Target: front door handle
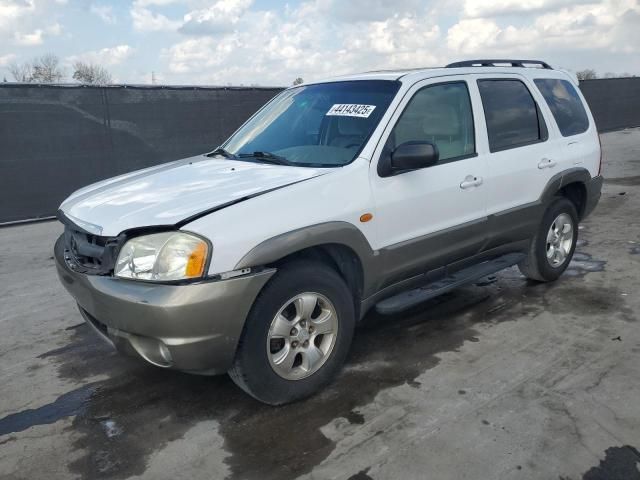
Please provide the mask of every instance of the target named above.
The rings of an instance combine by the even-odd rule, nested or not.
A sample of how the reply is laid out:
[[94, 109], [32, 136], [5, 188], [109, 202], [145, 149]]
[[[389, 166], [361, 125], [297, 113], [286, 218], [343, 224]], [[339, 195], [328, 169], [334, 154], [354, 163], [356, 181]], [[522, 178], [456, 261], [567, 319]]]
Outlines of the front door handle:
[[556, 164], [556, 162], [552, 160], [547, 158], [543, 158], [538, 164], [538, 169], [550, 168], [554, 167]]
[[482, 178], [470, 175], [469, 175], [465, 177], [465, 178], [460, 184], [460, 188], [463, 189], [467, 189], [473, 187], [480, 186], [483, 182]]

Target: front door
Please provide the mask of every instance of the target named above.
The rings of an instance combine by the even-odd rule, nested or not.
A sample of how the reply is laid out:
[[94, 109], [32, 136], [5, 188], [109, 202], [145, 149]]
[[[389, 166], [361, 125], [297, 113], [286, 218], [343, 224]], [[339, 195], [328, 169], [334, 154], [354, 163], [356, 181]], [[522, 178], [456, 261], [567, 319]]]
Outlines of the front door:
[[[467, 81], [454, 77], [425, 80], [414, 85], [405, 97], [390, 122], [374, 155], [370, 172], [371, 184], [376, 206], [377, 248], [384, 257], [384, 267], [382, 287], [423, 272], [441, 267], [453, 261], [478, 253], [486, 238], [486, 196], [484, 180], [486, 170], [485, 157], [477, 155], [474, 125], [478, 114], [472, 106], [472, 94]], [[433, 142], [439, 150], [439, 161], [435, 166], [384, 177], [380, 176], [377, 167], [379, 159], [386, 155], [391, 155], [394, 149], [404, 142]]]

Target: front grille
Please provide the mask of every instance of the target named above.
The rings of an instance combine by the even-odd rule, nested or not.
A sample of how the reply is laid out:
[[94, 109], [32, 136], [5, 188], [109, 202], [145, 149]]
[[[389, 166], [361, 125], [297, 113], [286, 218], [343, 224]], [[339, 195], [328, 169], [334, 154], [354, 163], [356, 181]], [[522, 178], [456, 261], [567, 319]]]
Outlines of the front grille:
[[64, 238], [64, 251], [65, 259], [71, 268], [83, 273], [99, 275], [107, 275], [112, 273], [115, 263], [119, 243], [117, 238], [109, 237], [103, 237], [95, 235], [76, 229], [71, 226], [67, 225], [65, 229]]

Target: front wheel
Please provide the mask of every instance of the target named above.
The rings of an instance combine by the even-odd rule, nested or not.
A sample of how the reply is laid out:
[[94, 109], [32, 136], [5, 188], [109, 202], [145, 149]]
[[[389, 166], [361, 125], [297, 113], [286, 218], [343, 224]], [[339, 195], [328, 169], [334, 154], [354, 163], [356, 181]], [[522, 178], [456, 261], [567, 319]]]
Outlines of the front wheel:
[[332, 269], [322, 263], [307, 261], [298, 261], [283, 266], [258, 296], [247, 318], [232, 367], [229, 374], [235, 383], [258, 400], [268, 404], [277, 405], [291, 402], [308, 396], [316, 392], [332, 380], [344, 362], [351, 343], [355, 322], [354, 302], [349, 289], [341, 277]]
[[574, 253], [578, 235], [578, 217], [574, 204], [566, 198], [558, 197], [553, 201], [544, 214], [538, 232], [531, 242], [527, 257], [518, 266], [520, 270], [527, 278], [539, 281], [547, 282], [556, 280], [565, 270], [568, 266]]

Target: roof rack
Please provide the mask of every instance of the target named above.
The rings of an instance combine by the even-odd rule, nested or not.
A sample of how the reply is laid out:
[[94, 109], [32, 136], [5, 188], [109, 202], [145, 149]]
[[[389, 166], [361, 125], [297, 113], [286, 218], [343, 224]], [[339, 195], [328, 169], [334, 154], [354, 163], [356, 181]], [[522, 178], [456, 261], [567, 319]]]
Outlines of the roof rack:
[[539, 66], [545, 69], [553, 69], [550, 65], [543, 61], [537, 60], [525, 60], [503, 59], [483, 59], [479, 60], [471, 60], [456, 62], [446, 65], [446, 68], [468, 67], [479, 66], [489, 67], [504, 66], [495, 64], [506, 64], [515, 67], [525, 67], [529, 65]]

